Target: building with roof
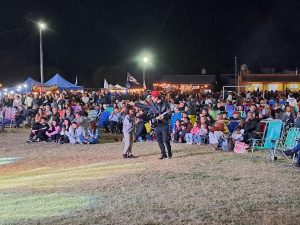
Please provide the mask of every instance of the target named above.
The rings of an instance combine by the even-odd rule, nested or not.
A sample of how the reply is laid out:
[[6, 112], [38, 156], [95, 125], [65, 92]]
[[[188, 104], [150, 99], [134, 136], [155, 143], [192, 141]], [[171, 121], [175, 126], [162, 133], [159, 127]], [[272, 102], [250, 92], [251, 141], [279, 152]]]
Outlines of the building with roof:
[[300, 91], [300, 76], [296, 72], [292, 73], [284, 73], [279, 74], [275, 73], [265, 74], [252, 74], [247, 71], [243, 71], [239, 77], [239, 86], [245, 86], [247, 87], [242, 89], [248, 91], [254, 91], [259, 89], [261, 91], [280, 91], [289, 90], [294, 92], [296, 91]]
[[201, 91], [211, 91], [216, 83], [217, 80], [215, 75], [164, 75], [161, 80], [158, 81], [153, 83], [153, 89], [161, 91], [161, 90], [172, 91], [188, 92], [196, 90]]

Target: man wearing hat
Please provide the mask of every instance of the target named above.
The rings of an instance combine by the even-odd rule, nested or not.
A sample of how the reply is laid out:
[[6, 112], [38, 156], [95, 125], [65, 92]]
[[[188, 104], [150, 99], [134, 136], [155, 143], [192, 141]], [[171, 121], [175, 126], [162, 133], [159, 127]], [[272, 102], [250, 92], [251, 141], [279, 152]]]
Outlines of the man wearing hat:
[[[160, 92], [156, 91], [152, 91], [151, 94], [152, 99], [153, 103], [151, 105], [149, 112], [150, 115], [154, 116], [156, 121], [151, 120], [153, 121], [151, 122], [155, 122], [155, 129], [154, 127], [156, 137], [161, 151], [161, 156], [159, 159], [169, 158], [169, 160], [172, 156], [172, 154], [170, 142], [171, 136], [170, 138], [169, 128], [170, 106], [168, 102], [164, 101], [161, 97]], [[167, 154], [165, 149], [165, 148], [167, 148]], [[161, 115], [164, 114], [163, 116]]]

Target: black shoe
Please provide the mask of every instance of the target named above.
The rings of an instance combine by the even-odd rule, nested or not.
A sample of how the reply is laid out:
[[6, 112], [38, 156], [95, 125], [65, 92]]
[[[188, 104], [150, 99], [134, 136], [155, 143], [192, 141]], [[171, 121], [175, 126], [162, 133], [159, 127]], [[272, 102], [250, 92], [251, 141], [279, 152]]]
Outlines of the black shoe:
[[165, 155], [161, 155], [161, 157], [159, 159], [161, 160], [165, 158], [167, 158], [167, 156]]
[[283, 151], [283, 153], [287, 156], [293, 156], [293, 152], [290, 150], [286, 150], [288, 151]]
[[172, 157], [172, 153], [169, 153], [168, 155], [168, 159], [171, 159]]
[[26, 142], [28, 143], [32, 143], [34, 141], [32, 139], [28, 139]]
[[123, 154], [123, 156], [122, 154], [123, 158], [128, 158], [127, 154]]
[[128, 155], [127, 158], [137, 158], [135, 156], [131, 154], [132, 155]]

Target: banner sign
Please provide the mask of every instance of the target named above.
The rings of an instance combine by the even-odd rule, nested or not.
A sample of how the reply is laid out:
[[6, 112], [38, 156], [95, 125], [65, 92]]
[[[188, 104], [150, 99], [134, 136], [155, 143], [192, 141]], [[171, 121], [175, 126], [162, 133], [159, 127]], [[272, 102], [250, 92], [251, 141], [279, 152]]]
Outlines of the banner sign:
[[32, 88], [32, 92], [42, 92], [42, 93], [50, 91], [51, 92], [56, 91], [58, 90], [58, 86], [57, 85], [47, 86], [37, 85], [33, 85]]

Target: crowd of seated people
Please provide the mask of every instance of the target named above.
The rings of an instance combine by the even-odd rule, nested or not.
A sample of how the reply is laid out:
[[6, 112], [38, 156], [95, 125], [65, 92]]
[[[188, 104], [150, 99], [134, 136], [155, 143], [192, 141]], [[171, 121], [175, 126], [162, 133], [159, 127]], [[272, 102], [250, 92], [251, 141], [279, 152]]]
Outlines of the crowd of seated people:
[[[124, 116], [127, 105], [132, 105], [136, 113], [136, 131], [134, 137], [135, 141], [154, 141], [155, 137], [149, 125], [151, 117], [148, 113], [152, 101], [149, 93], [145, 92], [131, 94], [117, 93], [102, 90], [98, 91], [69, 93], [64, 91], [60, 93], [29, 93], [22, 95], [6, 95], [0, 99], [0, 122], [2, 131], [9, 125], [19, 128], [23, 124], [31, 129], [30, 136], [28, 142], [43, 141], [51, 141], [60, 143], [83, 144], [94, 144], [99, 142], [99, 127], [97, 127], [97, 120], [89, 120], [88, 116], [91, 111], [96, 112], [96, 117], [100, 118], [102, 113], [111, 109], [108, 120], [103, 122], [103, 130], [108, 133], [121, 133]], [[262, 130], [260, 121], [269, 119], [280, 119], [287, 125], [300, 128], [300, 106], [299, 93], [279, 92], [250, 92], [230, 94], [221, 99], [222, 93], [215, 92], [211, 93], [165, 93], [165, 99], [169, 102], [172, 113], [170, 128], [173, 143], [200, 144], [211, 144], [216, 149], [220, 148], [224, 140], [231, 138], [233, 142], [240, 141], [248, 143]]]

